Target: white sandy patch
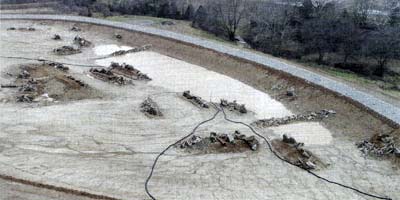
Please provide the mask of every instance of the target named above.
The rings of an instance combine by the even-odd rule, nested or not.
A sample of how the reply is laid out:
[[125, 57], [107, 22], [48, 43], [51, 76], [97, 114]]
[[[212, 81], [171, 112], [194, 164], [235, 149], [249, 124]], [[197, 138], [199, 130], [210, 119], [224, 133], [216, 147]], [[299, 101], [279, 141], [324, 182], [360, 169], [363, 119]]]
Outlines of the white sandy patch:
[[94, 49], [94, 51], [96, 55], [103, 56], [108, 55], [116, 51], [123, 50], [128, 50], [132, 48], [133, 47], [125, 46], [120, 46], [112, 44], [110, 45], [104, 45], [96, 46]]
[[296, 141], [301, 142], [307, 145], [319, 145], [328, 144], [332, 141], [332, 137], [330, 132], [326, 128], [322, 126], [317, 122], [303, 122], [299, 123], [293, 124], [278, 126], [280, 127], [275, 127], [271, 128], [272, 130], [282, 138], [282, 135], [285, 134], [296, 139]]
[[[149, 75], [152, 79], [149, 84], [166, 88], [171, 91], [178, 92], [189, 90], [194, 94], [199, 96], [208, 101], [219, 102], [221, 98], [231, 101], [236, 99], [238, 103], [245, 104], [247, 108], [255, 113], [257, 118], [262, 119], [275, 117], [276, 118], [287, 116], [292, 114], [283, 104], [273, 99], [267, 94], [230, 77], [211, 71], [199, 66], [195, 65], [151, 51], [146, 51], [126, 55], [98, 60], [95, 63], [102, 66], [109, 66], [111, 62], [126, 63], [132, 65], [136, 68]], [[307, 144], [325, 144], [331, 141], [330, 132], [318, 123], [302, 123], [300, 124], [283, 126], [273, 131], [280, 135], [285, 133], [289, 135], [296, 133], [295, 138]], [[114, 51], [121, 50], [115, 48], [117, 45], [103, 45], [95, 48], [95, 52], [104, 55], [104, 51], [111, 49]], [[316, 140], [312, 140], [315, 136]]]

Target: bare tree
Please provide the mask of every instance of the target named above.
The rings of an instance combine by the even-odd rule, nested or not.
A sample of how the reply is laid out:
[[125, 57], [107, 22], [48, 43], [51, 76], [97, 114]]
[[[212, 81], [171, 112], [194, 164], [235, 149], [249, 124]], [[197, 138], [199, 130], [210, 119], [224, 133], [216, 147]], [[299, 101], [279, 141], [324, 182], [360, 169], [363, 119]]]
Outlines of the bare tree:
[[226, 33], [229, 40], [234, 41], [236, 36], [237, 31], [241, 22], [244, 18], [248, 16], [247, 6], [245, 0], [222, 0], [213, 3], [212, 8], [216, 16], [218, 25], [222, 28], [225, 33]]

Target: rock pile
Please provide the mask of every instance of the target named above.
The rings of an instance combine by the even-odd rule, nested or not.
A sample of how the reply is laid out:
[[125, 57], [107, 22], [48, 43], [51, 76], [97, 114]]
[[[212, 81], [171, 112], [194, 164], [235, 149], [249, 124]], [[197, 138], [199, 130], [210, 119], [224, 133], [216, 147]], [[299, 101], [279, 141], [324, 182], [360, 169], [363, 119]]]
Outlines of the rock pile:
[[253, 122], [252, 125], [254, 125], [260, 127], [268, 127], [284, 125], [296, 122], [316, 121], [324, 119], [332, 115], [336, 114], [336, 112], [332, 110], [327, 110], [325, 109], [318, 112], [312, 112], [308, 114], [303, 114], [287, 116], [282, 118], [276, 118], [264, 119]]
[[133, 47], [132, 49], [126, 50], [119, 50], [112, 53], [107, 56], [108, 57], [120, 56], [125, 55], [130, 53], [134, 53], [148, 50], [153, 46], [150, 44], [145, 45], [140, 47]]
[[53, 52], [58, 55], [70, 55], [74, 54], [81, 53], [81, 50], [79, 49], [75, 49], [74, 47], [70, 46], [62, 46], [62, 47], [54, 49]]
[[315, 169], [317, 166], [317, 159], [310, 151], [303, 149], [304, 144], [302, 143], [298, 143], [295, 139], [284, 134], [282, 140], [278, 142], [274, 141], [273, 142], [274, 149], [282, 156], [288, 161], [300, 167], [308, 170]]
[[183, 93], [183, 97], [185, 98], [196, 105], [200, 106], [202, 108], [209, 108], [209, 106], [206, 101], [205, 101], [200, 97], [193, 95], [190, 94], [190, 91], [184, 91]]
[[145, 100], [145, 101], [141, 103], [140, 108], [141, 112], [145, 113], [147, 115], [155, 117], [159, 117], [163, 116], [159, 107], [156, 102], [154, 102], [150, 97]]
[[89, 72], [96, 78], [101, 80], [119, 85], [125, 85], [129, 83], [130, 83], [130, 81], [121, 76], [115, 75], [111, 70], [102, 68], [103, 69], [91, 68]]
[[74, 40], [73, 40], [75, 44], [79, 46], [80, 47], [87, 47], [91, 46], [92, 43], [89, 41], [79, 36], [75, 36]]
[[378, 134], [373, 136], [370, 140], [365, 140], [361, 142], [356, 143], [356, 145], [361, 152], [365, 155], [371, 155], [380, 157], [385, 156], [396, 155], [394, 156], [400, 157], [400, 147], [396, 147], [394, 137], [393, 137], [388, 134]]
[[214, 132], [211, 132], [209, 137], [202, 138], [199, 136], [194, 135], [180, 144], [179, 147], [184, 149], [187, 148], [193, 148], [204, 149], [211, 148], [211, 146], [219, 148], [221, 147], [232, 148], [230, 149], [240, 148], [244, 145], [245, 146], [251, 150], [254, 151], [258, 150], [259, 145], [259, 141], [253, 136], [247, 136], [243, 134], [242, 134], [238, 131], [236, 131], [232, 134], [227, 134], [223, 133], [219, 134]]
[[236, 111], [243, 114], [246, 113], [247, 113], [247, 108], [246, 110], [245, 104], [238, 104], [235, 99], [233, 102], [228, 102], [227, 100], [221, 99], [220, 104], [223, 107], [227, 108], [231, 111]]
[[143, 73], [139, 70], [135, 69], [132, 65], [124, 64], [126, 63], [121, 64], [113, 62], [112, 62], [109, 68], [111, 71], [117, 74], [122, 75], [135, 80], [143, 80], [150, 81], [151, 79], [148, 75]]

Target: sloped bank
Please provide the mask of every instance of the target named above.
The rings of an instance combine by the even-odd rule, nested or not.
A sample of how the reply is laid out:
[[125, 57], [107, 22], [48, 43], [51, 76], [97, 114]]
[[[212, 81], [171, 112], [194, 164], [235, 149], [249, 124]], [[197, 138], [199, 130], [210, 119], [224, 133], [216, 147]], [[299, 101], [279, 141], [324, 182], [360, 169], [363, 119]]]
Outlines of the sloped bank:
[[[93, 27], [90, 29], [106, 29], [111, 27], [114, 32], [119, 28], [122, 35], [130, 34], [136, 37], [141, 37], [141, 41], [133, 41], [131, 37], [124, 37], [128, 43], [146, 43], [150, 40], [156, 40], [159, 42], [152, 42], [155, 46], [156, 50], [180, 59], [187, 60], [218, 72], [227, 74], [258, 89], [265, 91], [271, 91], [277, 95], [287, 88], [292, 86], [297, 88], [302, 91], [298, 94], [303, 100], [307, 100], [308, 106], [302, 103], [301, 98], [296, 105], [289, 105], [290, 108], [300, 112], [304, 110], [323, 109], [322, 105], [326, 104], [334, 106], [341, 105], [343, 112], [347, 111], [342, 120], [357, 120], [361, 112], [369, 111], [367, 112], [373, 116], [364, 116], [364, 122], [360, 121], [360, 126], [373, 127], [380, 127], [378, 121], [388, 124], [393, 128], [398, 128], [400, 123], [400, 108], [387, 103], [379, 99], [344, 84], [319, 75], [309, 71], [283, 62], [277, 59], [265, 56], [198, 38], [161, 30], [122, 23], [92, 18], [72, 16], [44, 15], [5, 15], [0, 15], [0, 19], [5, 20], [50, 20], [81, 23], [83, 27], [88, 24], [100, 25], [104, 27]], [[309, 94], [305, 90], [313, 94], [319, 95], [318, 98], [304, 97], [300, 94]], [[278, 89], [268, 86], [278, 82]], [[339, 128], [343, 125], [339, 123], [330, 128]], [[262, 80], [263, 77], [270, 80]], [[346, 105], [350, 102], [353, 105]], [[298, 104], [302, 104], [300, 109]], [[335, 109], [340, 113], [340, 109]], [[378, 118], [377, 121], [372, 118]], [[325, 101], [330, 98], [329, 102]], [[245, 76], [242, 72], [246, 72]], [[285, 103], [285, 99], [281, 100]], [[381, 131], [377, 129], [373, 131]]]

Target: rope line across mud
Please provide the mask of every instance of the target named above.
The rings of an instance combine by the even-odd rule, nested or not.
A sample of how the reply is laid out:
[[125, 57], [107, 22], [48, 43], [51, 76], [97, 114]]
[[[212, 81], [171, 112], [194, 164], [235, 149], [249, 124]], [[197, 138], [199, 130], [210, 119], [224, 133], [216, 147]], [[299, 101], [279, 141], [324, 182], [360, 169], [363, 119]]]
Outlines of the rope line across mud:
[[145, 183], [145, 190], [147, 194], [152, 200], [157, 200], [150, 192], [148, 188], [148, 184], [152, 177], [156, 166], [159, 159], [162, 155], [172, 147], [178, 144], [194, 134], [197, 129], [202, 125], [215, 119], [218, 114], [222, 112], [226, 121], [236, 124], [240, 124], [249, 128], [254, 134], [263, 139], [266, 143], [269, 149], [273, 154], [276, 157], [282, 161], [296, 167], [301, 169], [307, 172], [311, 175], [328, 183], [336, 185], [353, 191], [363, 195], [378, 199], [388, 200], [392, 200], [390, 197], [380, 196], [365, 192], [353, 187], [337, 182], [330, 180], [319, 175], [315, 173], [310, 170], [302, 168], [287, 160], [278, 154], [273, 148], [270, 142], [267, 138], [260, 134], [256, 131], [250, 125], [240, 121], [235, 121], [228, 118], [226, 113], [222, 107], [220, 109], [217, 105], [213, 104], [216, 107], [217, 111], [211, 118], [200, 123], [193, 129], [191, 133], [165, 148], [156, 158], [153, 163], [150, 173]]
[[101, 67], [103, 66], [95, 65], [86, 65], [82, 64], [70, 63], [55, 61], [46, 59], [36, 58], [21, 57], [11, 56], [4, 56], [0, 55], [0, 58], [14, 59], [27, 60], [43, 62], [49, 62], [58, 63], [66, 65], [74, 66], [87, 67]]

